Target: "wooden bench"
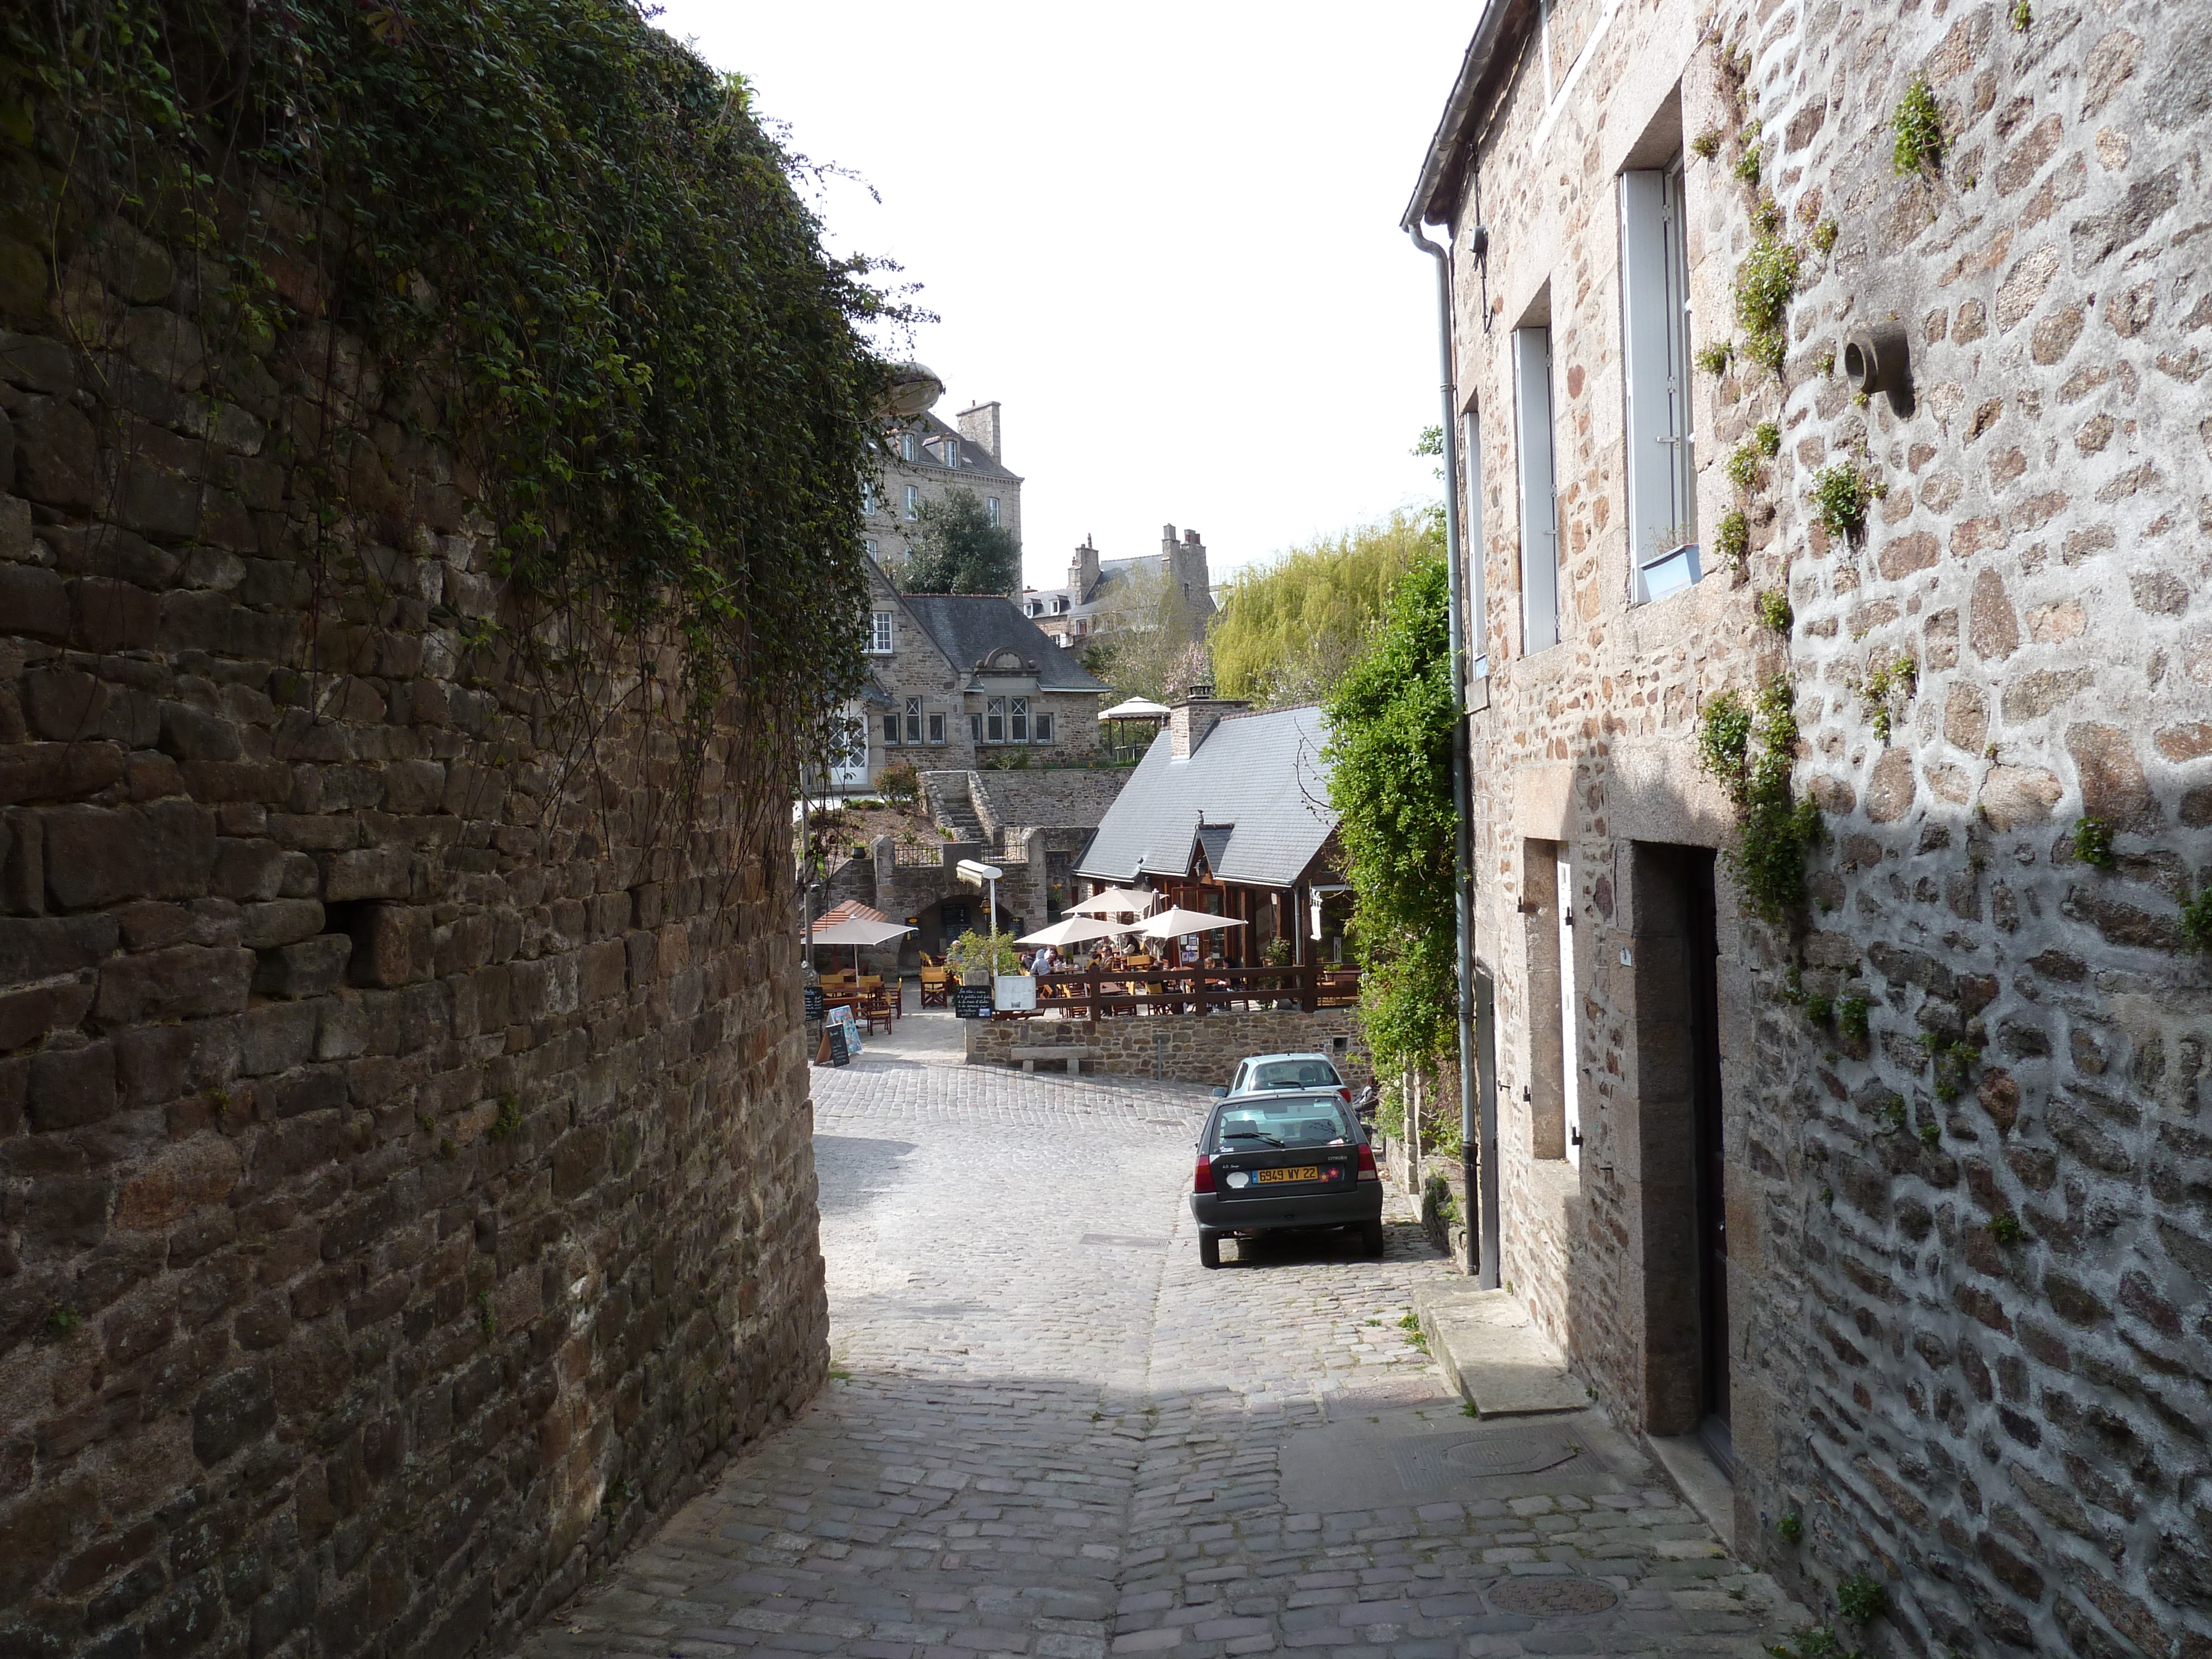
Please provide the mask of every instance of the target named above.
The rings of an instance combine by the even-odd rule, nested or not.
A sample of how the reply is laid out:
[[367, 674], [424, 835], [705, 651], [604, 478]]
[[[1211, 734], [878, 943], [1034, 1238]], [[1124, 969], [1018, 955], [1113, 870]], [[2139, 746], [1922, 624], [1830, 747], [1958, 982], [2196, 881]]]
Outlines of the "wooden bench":
[[1068, 1044], [1014, 1046], [1009, 1049], [1010, 1058], [1020, 1061], [1024, 1073], [1034, 1073], [1038, 1060], [1065, 1060], [1068, 1076], [1079, 1076], [1082, 1060], [1097, 1059], [1097, 1052], [1090, 1047]]

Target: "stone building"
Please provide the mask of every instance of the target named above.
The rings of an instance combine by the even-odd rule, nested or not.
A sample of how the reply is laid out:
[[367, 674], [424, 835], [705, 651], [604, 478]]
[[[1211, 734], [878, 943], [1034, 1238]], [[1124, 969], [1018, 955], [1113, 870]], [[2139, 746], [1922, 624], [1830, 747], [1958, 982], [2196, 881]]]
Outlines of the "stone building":
[[1055, 921], [1076, 895], [1075, 865], [1131, 775], [1121, 769], [1041, 769], [999, 771], [925, 771], [921, 774], [921, 803], [942, 842], [879, 836], [867, 851], [825, 873], [816, 902], [820, 911], [848, 900], [861, 902], [915, 927], [915, 935], [863, 954], [862, 959], [885, 971], [918, 965], [920, 952], [942, 956], [947, 944], [969, 928], [988, 932], [992, 920], [986, 896], [957, 875], [957, 863], [970, 859], [995, 864], [1006, 872], [997, 885], [1000, 931], [1020, 934]]
[[1030, 621], [1014, 601], [998, 594], [902, 594], [872, 559], [867, 567], [872, 623], [866, 652], [872, 673], [866, 691], [847, 714], [866, 729], [865, 762], [856, 744], [849, 766], [834, 775], [834, 786], [849, 791], [872, 787], [885, 766], [901, 762], [920, 769], [966, 769], [990, 763], [1061, 765], [1086, 762], [1099, 750], [1098, 712], [1106, 685]]
[[1055, 589], [1025, 589], [1020, 598], [1025, 614], [1062, 645], [1075, 646], [1115, 625], [1117, 612], [1128, 601], [1131, 580], [1150, 579], [1164, 584], [1160, 596], [1164, 603], [1180, 609], [1194, 637], [1203, 639], [1206, 624], [1217, 608], [1206, 550], [1199, 532], [1164, 525], [1159, 553], [1103, 561], [1088, 537], [1071, 557], [1066, 586]]
[[[926, 407], [905, 419], [890, 433], [888, 447], [879, 452], [882, 477], [872, 483], [865, 501], [864, 549], [879, 565], [895, 568], [907, 558], [923, 504], [954, 490], [967, 490], [978, 497], [990, 521], [1021, 538], [1021, 478], [1002, 463], [1001, 404], [993, 400], [963, 410], [950, 424]], [[941, 384], [927, 369], [915, 366], [915, 383], [941, 395]]]
[[[2212, 480], [2203, 376], [2212, 358], [2212, 183], [2205, 173], [2212, 13], [2142, 4], [1885, 7], [1492, 1], [1483, 9], [1408, 214], [1448, 232], [1474, 673], [1470, 681], [1482, 1062], [1502, 1127], [1503, 1274], [1618, 1419], [1734, 1481], [1719, 1517], [1739, 1548], [1820, 1606], [1850, 1577], [1881, 1587], [1889, 1612], [1852, 1637], [1879, 1653], [2212, 1654], [2212, 1136], [2206, 1120], [2212, 969], [2181, 908], [2212, 885]], [[1795, 800], [1815, 802], [1825, 836], [1802, 848], [1805, 896], [1790, 903]]]

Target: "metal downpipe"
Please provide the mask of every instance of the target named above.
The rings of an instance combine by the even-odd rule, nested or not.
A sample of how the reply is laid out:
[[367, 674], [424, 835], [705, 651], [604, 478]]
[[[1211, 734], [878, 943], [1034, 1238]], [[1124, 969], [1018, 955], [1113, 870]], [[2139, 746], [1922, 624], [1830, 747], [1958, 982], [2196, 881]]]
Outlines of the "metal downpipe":
[[1473, 1267], [1484, 1289], [1499, 1287], [1499, 1235], [1494, 1107], [1482, 1111], [1478, 1103], [1474, 1030], [1474, 872], [1469, 753], [1465, 695], [1468, 659], [1462, 596], [1462, 517], [1449, 255], [1409, 218], [1403, 227], [1416, 246], [1433, 258], [1437, 276], [1448, 576], [1448, 631], [1454, 716], [1453, 777], [1455, 815], [1454, 890], [1457, 941], [1459, 1091], [1462, 1104], [1463, 1188], [1469, 1207], [1479, 1211], [1479, 1231], [1471, 1231]]

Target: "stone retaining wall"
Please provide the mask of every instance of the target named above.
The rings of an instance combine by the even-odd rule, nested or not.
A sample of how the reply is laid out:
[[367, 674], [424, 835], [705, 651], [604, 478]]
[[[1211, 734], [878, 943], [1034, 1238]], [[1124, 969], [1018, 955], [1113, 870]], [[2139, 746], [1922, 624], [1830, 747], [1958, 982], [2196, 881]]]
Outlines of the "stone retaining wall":
[[1085, 1020], [976, 1020], [966, 1022], [966, 1056], [969, 1064], [1011, 1064], [1011, 1048], [1060, 1043], [1091, 1048], [1099, 1057], [1083, 1060], [1085, 1069], [1112, 1075], [1159, 1077], [1217, 1086], [1228, 1084], [1239, 1059], [1263, 1053], [1316, 1051], [1329, 1054], [1355, 1089], [1371, 1079], [1371, 1071], [1355, 1009], [1314, 1011], [1226, 1011], [1201, 1015], [1164, 1015]]
[[483, 518], [395, 404], [346, 458], [334, 525], [286, 458], [313, 450], [322, 365], [358, 350], [313, 320], [224, 356], [202, 343], [210, 278], [120, 225], [64, 264], [79, 346], [63, 340], [38, 262], [1, 270], [0, 356], [0, 1650], [84, 1655], [460, 1653], [500, 1646], [698, 1487], [729, 1446], [788, 1416], [820, 1383], [827, 1348], [788, 860], [731, 855], [769, 843], [789, 792], [726, 770], [728, 728], [710, 741], [695, 834], [653, 836], [673, 779], [670, 736], [616, 714], [588, 766], [557, 744], [544, 703], [469, 634], [507, 612]]

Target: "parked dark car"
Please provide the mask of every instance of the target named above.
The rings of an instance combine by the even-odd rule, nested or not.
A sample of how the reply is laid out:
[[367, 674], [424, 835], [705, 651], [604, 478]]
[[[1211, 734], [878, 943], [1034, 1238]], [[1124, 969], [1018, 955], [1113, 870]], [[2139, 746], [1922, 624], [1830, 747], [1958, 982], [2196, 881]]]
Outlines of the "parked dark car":
[[1199, 1139], [1190, 1206], [1200, 1229], [1199, 1249], [1203, 1267], [1218, 1267], [1222, 1235], [1344, 1227], [1358, 1230], [1367, 1254], [1380, 1256], [1384, 1246], [1382, 1184], [1370, 1146], [1358, 1120], [1334, 1088], [1233, 1097], [1214, 1102]]

